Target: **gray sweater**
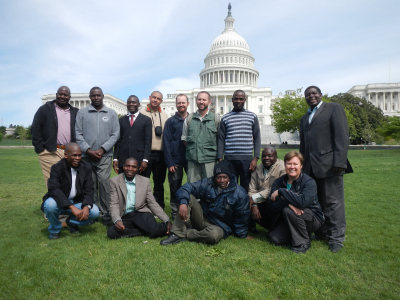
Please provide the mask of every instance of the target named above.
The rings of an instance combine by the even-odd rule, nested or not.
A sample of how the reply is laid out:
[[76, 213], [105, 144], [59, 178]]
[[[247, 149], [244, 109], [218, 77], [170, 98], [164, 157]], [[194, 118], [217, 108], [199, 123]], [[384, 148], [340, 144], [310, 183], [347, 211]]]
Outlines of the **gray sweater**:
[[86, 153], [88, 149], [95, 150], [102, 148], [106, 151], [103, 156], [112, 156], [113, 152], [112, 150], [119, 138], [120, 131], [120, 127], [117, 114], [114, 110], [109, 108], [105, 104], [99, 112], [90, 104], [86, 107], [79, 110], [76, 119], [75, 132], [76, 130], [76, 140], [82, 151], [82, 156], [87, 157]]

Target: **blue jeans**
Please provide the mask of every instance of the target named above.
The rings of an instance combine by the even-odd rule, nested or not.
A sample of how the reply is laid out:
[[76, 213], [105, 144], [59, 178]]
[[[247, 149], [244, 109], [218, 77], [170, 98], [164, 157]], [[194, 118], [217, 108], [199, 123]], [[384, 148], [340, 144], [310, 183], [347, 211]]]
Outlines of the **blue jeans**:
[[[70, 209], [63, 209], [59, 207], [54, 199], [50, 197], [45, 202], [43, 207], [46, 215], [50, 223], [48, 229], [50, 233], [59, 233], [62, 228], [62, 224], [59, 220], [59, 214], [72, 216], [71, 217], [69, 222], [73, 225], [83, 226], [88, 224], [92, 220], [98, 218], [99, 214], [99, 209], [94, 203], [92, 209], [90, 209], [88, 219], [84, 221], [78, 221], [72, 213]], [[78, 203], [74, 204], [72, 200], [70, 200], [73, 205], [79, 209], [81, 209], [82, 203]]]

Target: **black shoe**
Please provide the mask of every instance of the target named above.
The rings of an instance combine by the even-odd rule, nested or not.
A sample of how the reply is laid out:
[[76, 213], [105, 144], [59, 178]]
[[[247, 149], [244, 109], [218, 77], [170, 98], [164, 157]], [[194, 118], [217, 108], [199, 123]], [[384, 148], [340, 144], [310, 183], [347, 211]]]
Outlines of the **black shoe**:
[[98, 223], [98, 218], [92, 220], [86, 225], [92, 226], [90, 225], [94, 225], [97, 221]]
[[107, 226], [108, 227], [114, 224], [109, 220], [103, 220], [103, 226]]
[[335, 243], [336, 244], [330, 244], [329, 247], [330, 251], [334, 253], [336, 253], [340, 251], [343, 246], [339, 244]]
[[51, 240], [59, 239], [60, 237], [60, 233], [49, 233], [51, 234], [47, 237]]
[[298, 254], [302, 253], [306, 253], [311, 247], [311, 243], [306, 243], [308, 244], [299, 245], [301, 246], [292, 247], [291, 249], [294, 253]]
[[260, 234], [260, 231], [255, 227], [253, 228], [249, 228], [249, 232], [256, 234]]
[[69, 216], [66, 220], [66, 222], [68, 226], [69, 232], [72, 234], [76, 234], [80, 233], [80, 231], [77, 225], [72, 225], [70, 222], [70, 218]]
[[171, 233], [168, 238], [160, 241], [160, 245], [166, 246], [171, 244], [175, 244], [181, 242], [186, 241], [186, 238], [182, 238], [172, 233]]

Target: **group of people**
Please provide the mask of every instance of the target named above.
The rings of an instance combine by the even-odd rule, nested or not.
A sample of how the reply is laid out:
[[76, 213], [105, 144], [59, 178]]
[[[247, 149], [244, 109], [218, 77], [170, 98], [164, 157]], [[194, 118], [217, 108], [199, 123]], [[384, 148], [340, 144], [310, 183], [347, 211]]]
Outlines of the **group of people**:
[[[59, 239], [62, 227], [67, 227], [70, 233], [80, 233], [79, 226], [94, 224], [101, 218], [103, 225], [108, 226], [107, 235], [113, 239], [146, 235], [154, 238], [168, 235], [159, 243], [165, 246], [186, 240], [214, 244], [231, 235], [241, 238], [253, 239], [248, 232], [257, 232], [256, 223], [268, 230], [268, 240], [277, 245], [289, 245], [294, 253], [305, 253], [311, 246], [311, 239], [327, 239], [331, 252], [338, 252], [342, 248], [346, 230], [343, 178], [344, 172], [353, 172], [347, 159], [348, 141], [347, 119], [343, 107], [337, 103], [323, 103], [321, 90], [313, 85], [305, 90], [305, 98], [310, 107], [300, 122], [300, 151], [289, 151], [282, 160], [278, 159], [276, 149], [269, 145], [262, 151], [261, 164], [257, 166], [261, 145], [260, 127], [256, 114], [245, 109], [246, 95], [242, 90], [235, 91], [232, 98], [233, 110], [222, 116], [210, 110], [211, 96], [207, 91], [199, 92], [196, 99], [197, 111], [191, 114], [187, 112], [189, 102], [186, 94], [176, 96], [176, 114], [170, 118], [160, 107], [164, 97], [158, 90], [151, 93], [148, 105], [140, 110], [139, 98], [133, 95], [127, 99], [128, 114], [118, 119], [117, 113], [103, 103], [104, 95], [100, 87], [92, 87], [89, 96], [92, 103], [80, 110], [68, 104], [72, 94], [67, 86], [62, 86], [57, 90], [56, 99], [41, 106], [35, 115], [32, 126], [32, 142], [37, 153], [48, 190], [43, 199], [42, 208], [49, 223], [49, 239]], [[164, 185], [168, 169], [171, 215], [165, 214]], [[112, 168], [119, 175], [110, 179]], [[184, 171], [187, 175], [187, 183], [182, 185]], [[153, 174], [153, 191], [149, 178]]]

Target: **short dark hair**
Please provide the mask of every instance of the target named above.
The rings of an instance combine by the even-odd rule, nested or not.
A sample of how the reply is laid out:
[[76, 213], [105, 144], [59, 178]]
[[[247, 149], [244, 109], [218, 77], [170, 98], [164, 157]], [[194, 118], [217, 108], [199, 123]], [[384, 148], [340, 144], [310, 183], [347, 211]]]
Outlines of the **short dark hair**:
[[315, 88], [321, 95], [322, 93], [319, 87], [315, 86], [310, 86], [306, 88], [304, 92], [304, 95], [308, 89]]
[[266, 150], [271, 149], [277, 156], [277, 152], [276, 149], [272, 146], [267, 146], [263, 149], [262, 153], [263, 152]]
[[159, 93], [160, 94], [162, 99], [163, 99], [163, 94], [159, 91], [153, 91], [153, 93], [152, 91], [150, 95], [152, 95], [154, 93]]
[[183, 94], [178, 94], [176, 97], [176, 102], [178, 98], [178, 97], [183, 96], [185, 96], [187, 101], [188, 102], [189, 102], [188, 99], [187, 95]]
[[197, 94], [196, 99], [197, 101], [199, 94], [206, 93], [208, 96], [209, 100], [211, 100], [211, 95], [206, 91], [201, 91]]
[[132, 160], [136, 162], [137, 163], [138, 163], [137, 159], [133, 158], [134, 157], [130, 157], [126, 159], [124, 163], [125, 166], [126, 162]]
[[303, 165], [304, 158], [303, 157], [301, 153], [295, 150], [293, 150], [289, 152], [285, 155], [284, 160], [285, 163], [295, 157], [299, 158], [301, 165]]
[[135, 95], [130, 95], [128, 98], [128, 99], [132, 97], [137, 99], [138, 101], [139, 102], [140, 102], [138, 97]]
[[96, 89], [99, 89], [102, 93], [103, 95], [103, 92], [101, 88], [97, 86], [93, 87], [90, 89], [90, 95], [92, 91]]
[[235, 96], [235, 94], [240, 92], [245, 94], [245, 98], [246, 97], [246, 93], [242, 90], [236, 90], [233, 94], [233, 99]]

